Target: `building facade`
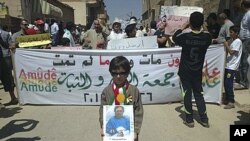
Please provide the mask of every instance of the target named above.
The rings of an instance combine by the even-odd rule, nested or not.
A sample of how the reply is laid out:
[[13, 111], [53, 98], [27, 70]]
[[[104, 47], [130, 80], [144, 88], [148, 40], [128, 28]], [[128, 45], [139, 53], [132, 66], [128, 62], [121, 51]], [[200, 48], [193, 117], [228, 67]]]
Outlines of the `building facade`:
[[59, 9], [57, 10], [59, 11], [54, 11], [54, 15], [57, 15], [58, 18], [56, 19], [66, 22], [75, 22], [74, 15], [75, 11], [73, 7], [69, 5], [63, 3], [58, 0], [47, 0], [48, 3], [52, 4], [52, 5], [61, 9], [61, 13]]
[[231, 12], [230, 18], [232, 18], [236, 16], [241, 10], [240, 6], [241, 0], [141, 0], [142, 2], [142, 23], [147, 24], [149, 24], [151, 20], [156, 20], [158, 19], [160, 14], [160, 10], [161, 6], [171, 6], [175, 5], [182, 6], [196, 6], [201, 7], [204, 9], [204, 13], [205, 17], [207, 17], [209, 13], [213, 12], [218, 13], [222, 12], [225, 9], [229, 9]]
[[108, 19], [108, 17], [107, 13], [105, 9], [105, 5], [103, 1], [104, 0], [60, 0], [61, 2], [66, 4], [69, 5], [75, 9], [74, 14], [75, 24], [80, 24], [84, 26], [86, 26], [92, 24], [93, 20], [97, 18], [100, 18], [106, 20]]
[[[14, 29], [12, 28], [16, 27], [20, 28], [18, 20], [19, 21], [23, 18], [27, 19], [30, 23], [34, 22], [36, 18], [41, 18], [45, 20], [48, 19], [54, 19], [67, 22], [68, 21], [73, 21], [74, 23], [74, 9], [68, 5], [64, 4], [57, 0], [0, 0], [0, 2], [5, 4], [8, 8], [8, 12], [4, 15], [2, 14], [0, 21], [8, 21], [8, 24], [9, 28]], [[3, 23], [1, 24], [7, 24], [5, 23], [1, 22]]]

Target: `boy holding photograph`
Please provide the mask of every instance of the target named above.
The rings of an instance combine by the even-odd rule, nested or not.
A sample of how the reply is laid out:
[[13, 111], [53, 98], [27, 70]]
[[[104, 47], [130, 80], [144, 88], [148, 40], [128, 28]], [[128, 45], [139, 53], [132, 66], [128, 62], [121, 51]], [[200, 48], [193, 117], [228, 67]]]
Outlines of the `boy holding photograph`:
[[143, 108], [141, 100], [141, 96], [138, 89], [134, 86], [130, 84], [129, 83], [127, 79], [128, 76], [130, 72], [131, 68], [129, 61], [124, 57], [122, 56], [117, 56], [111, 60], [109, 68], [109, 71], [112, 76], [112, 83], [106, 87], [103, 91], [101, 95], [101, 103], [99, 111], [99, 119], [102, 130], [102, 136], [104, 136], [103, 129], [103, 106], [106, 105], [133, 105], [134, 115], [134, 135], [135, 141], [138, 141], [138, 135], [140, 131], [143, 119]]

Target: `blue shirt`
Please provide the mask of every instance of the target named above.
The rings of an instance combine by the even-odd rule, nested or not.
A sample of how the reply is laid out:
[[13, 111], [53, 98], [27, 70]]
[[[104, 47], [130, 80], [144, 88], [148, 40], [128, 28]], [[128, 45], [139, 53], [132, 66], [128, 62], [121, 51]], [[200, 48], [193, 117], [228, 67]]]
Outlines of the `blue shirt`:
[[124, 117], [119, 118], [113, 117], [112, 118], [111, 117], [106, 125], [106, 132], [111, 135], [113, 135], [119, 132], [117, 130], [118, 127], [122, 127], [125, 128], [126, 131], [130, 131], [130, 120], [128, 118]]

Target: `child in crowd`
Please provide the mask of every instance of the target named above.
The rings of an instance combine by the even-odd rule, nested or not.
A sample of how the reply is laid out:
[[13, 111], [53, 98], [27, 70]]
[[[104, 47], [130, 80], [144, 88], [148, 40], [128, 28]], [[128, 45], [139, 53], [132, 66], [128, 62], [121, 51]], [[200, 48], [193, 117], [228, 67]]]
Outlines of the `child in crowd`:
[[62, 38], [61, 43], [63, 47], [69, 47], [70, 45], [70, 40], [67, 38]]
[[[112, 76], [112, 83], [106, 87], [103, 91], [101, 95], [101, 105], [99, 110], [99, 114], [100, 118], [99, 119], [101, 127], [102, 129], [103, 127], [103, 105], [133, 105], [134, 113], [134, 133], [135, 141], [138, 141], [138, 134], [139, 134], [143, 119], [143, 108], [139, 91], [136, 87], [132, 85], [128, 82], [127, 78], [130, 72], [131, 68], [129, 61], [124, 57], [122, 56], [117, 56], [111, 60], [109, 68], [109, 71]], [[104, 136], [103, 131], [102, 132], [102, 136]]]
[[231, 26], [230, 29], [230, 35], [231, 39], [223, 44], [227, 53], [226, 64], [226, 66], [224, 76], [224, 83], [225, 95], [225, 99], [224, 103], [226, 104], [225, 109], [230, 109], [235, 107], [234, 104], [235, 100], [234, 99], [233, 80], [234, 81], [235, 74], [240, 64], [240, 60], [242, 53], [242, 42], [239, 38], [238, 36], [239, 34], [240, 28], [236, 26]]
[[[178, 45], [182, 47], [181, 58], [178, 74], [180, 78], [181, 83], [182, 93], [184, 97], [184, 103], [186, 119], [184, 120], [184, 124], [191, 128], [195, 127], [194, 126], [193, 114], [192, 103], [192, 93], [194, 96], [195, 100], [198, 110], [200, 118], [200, 122], [203, 127], [209, 128], [209, 124], [208, 119], [205, 102], [203, 95], [204, 94], [202, 86], [202, 71], [206, 53], [208, 48], [212, 41], [211, 35], [207, 32], [201, 30], [203, 25], [203, 29], [206, 29], [203, 24], [204, 20], [204, 15], [199, 12], [193, 12], [190, 16], [190, 22], [183, 25], [182, 29], [177, 30], [173, 36], [173, 41]], [[190, 26], [191, 30], [190, 32], [182, 32]]]

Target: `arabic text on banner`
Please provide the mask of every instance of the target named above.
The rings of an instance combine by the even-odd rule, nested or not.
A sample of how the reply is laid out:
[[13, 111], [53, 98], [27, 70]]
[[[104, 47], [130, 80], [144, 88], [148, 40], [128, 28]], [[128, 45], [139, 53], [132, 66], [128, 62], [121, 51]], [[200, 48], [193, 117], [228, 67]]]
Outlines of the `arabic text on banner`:
[[141, 49], [158, 48], [157, 40], [157, 36], [144, 36], [146, 37], [129, 38], [123, 39], [111, 40], [108, 42], [107, 49], [124, 49], [122, 50], [127, 49]]
[[[182, 98], [179, 86], [179, 78], [177, 74], [180, 61], [181, 48], [175, 47], [176, 48], [137, 50], [65, 50], [20, 49], [22, 48], [16, 49], [15, 57], [17, 88], [21, 104], [54, 104], [77, 105], [100, 105], [100, 95], [105, 87], [110, 84], [112, 78], [109, 72], [109, 64], [112, 58], [118, 55], [122, 55], [128, 58], [132, 67], [131, 72], [128, 77], [128, 81], [139, 88], [141, 95], [143, 104], [150, 104], [165, 103], [173, 101], [180, 101]], [[210, 47], [207, 52], [203, 71], [203, 86], [205, 93], [205, 102], [220, 103], [221, 99], [222, 83], [224, 71], [224, 49], [221, 44], [214, 47]]]
[[23, 48], [27, 47], [31, 47], [45, 45], [50, 44], [52, 42], [50, 36], [50, 34], [49, 33], [45, 33], [43, 34], [37, 34], [31, 35], [19, 36], [18, 35], [17, 40], [19, 44], [19, 47]]

